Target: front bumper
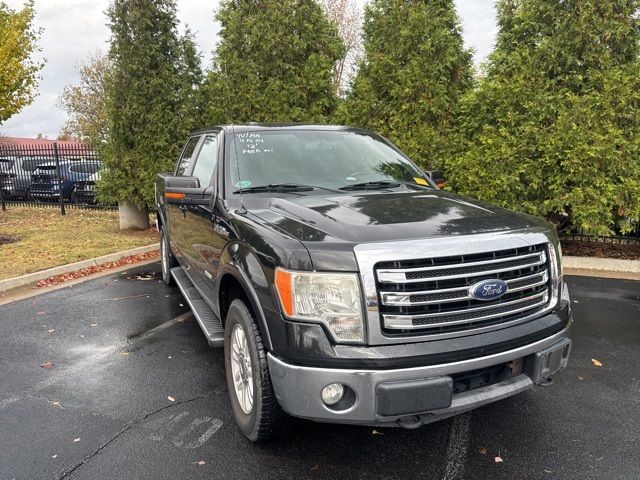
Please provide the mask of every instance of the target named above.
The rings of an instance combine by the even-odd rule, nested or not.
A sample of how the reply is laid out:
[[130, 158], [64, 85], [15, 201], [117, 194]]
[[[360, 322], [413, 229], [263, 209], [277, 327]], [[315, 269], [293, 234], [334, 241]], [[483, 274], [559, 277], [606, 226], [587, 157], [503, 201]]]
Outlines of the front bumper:
[[[522, 347], [492, 355], [451, 363], [390, 370], [339, 369], [300, 366], [287, 363], [269, 353], [268, 360], [271, 378], [276, 396], [282, 408], [291, 415], [318, 421], [337, 423], [414, 427], [444, 418], [514, 395], [532, 387], [567, 365], [571, 342], [566, 329], [547, 338]], [[454, 378], [459, 374], [476, 371], [509, 363], [521, 365], [521, 369], [505, 380], [454, 394]], [[321, 398], [322, 388], [333, 383], [340, 383], [347, 386], [352, 394], [346, 404], [330, 407], [324, 404]]]

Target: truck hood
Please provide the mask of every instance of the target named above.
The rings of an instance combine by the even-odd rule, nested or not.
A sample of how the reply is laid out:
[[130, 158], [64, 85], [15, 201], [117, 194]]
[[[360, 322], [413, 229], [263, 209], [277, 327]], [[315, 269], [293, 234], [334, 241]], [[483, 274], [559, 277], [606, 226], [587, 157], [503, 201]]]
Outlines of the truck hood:
[[534, 228], [538, 227], [546, 231], [550, 227], [544, 220], [531, 216], [514, 212], [442, 191], [422, 191], [418, 192], [369, 193], [354, 195], [340, 195], [326, 196], [312, 195], [297, 197], [252, 199], [248, 211], [274, 227], [298, 239], [311, 251], [318, 242], [331, 244], [342, 243], [352, 244], [486, 233]]

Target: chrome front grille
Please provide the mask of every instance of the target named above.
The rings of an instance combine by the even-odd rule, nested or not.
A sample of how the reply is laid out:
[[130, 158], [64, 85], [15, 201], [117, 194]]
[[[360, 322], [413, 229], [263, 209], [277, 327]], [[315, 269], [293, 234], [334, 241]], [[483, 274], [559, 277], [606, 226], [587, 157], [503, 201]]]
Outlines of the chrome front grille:
[[[551, 283], [548, 244], [539, 244], [530, 246], [482, 253], [415, 260], [389, 261], [379, 262], [374, 266], [379, 309], [381, 315], [383, 332], [387, 334], [430, 334], [461, 331], [506, 322], [535, 313], [548, 305], [551, 297]], [[497, 300], [485, 301], [475, 299], [470, 293], [471, 286], [484, 279], [501, 279], [508, 284], [508, 292]]]

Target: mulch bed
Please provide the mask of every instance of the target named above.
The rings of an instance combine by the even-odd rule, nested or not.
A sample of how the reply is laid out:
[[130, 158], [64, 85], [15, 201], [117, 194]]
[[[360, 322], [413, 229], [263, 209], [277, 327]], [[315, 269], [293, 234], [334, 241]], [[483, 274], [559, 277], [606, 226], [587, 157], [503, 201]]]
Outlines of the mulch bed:
[[128, 256], [114, 262], [109, 262], [96, 266], [88, 267], [77, 271], [51, 277], [47, 279], [37, 282], [35, 288], [44, 288], [91, 275], [96, 273], [126, 265], [134, 264], [146, 260], [159, 257], [160, 251], [153, 251], [147, 253]]
[[562, 240], [562, 245], [563, 255], [581, 256], [590, 257], [610, 258], [628, 260], [640, 260], [640, 244], [620, 244], [597, 242], [590, 242], [574, 240]]

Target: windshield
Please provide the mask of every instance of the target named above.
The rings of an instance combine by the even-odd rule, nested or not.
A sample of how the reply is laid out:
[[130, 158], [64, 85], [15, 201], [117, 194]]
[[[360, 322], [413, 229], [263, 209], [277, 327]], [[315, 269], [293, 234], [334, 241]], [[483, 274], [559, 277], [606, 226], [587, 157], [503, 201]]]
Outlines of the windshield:
[[227, 176], [230, 180], [229, 188], [233, 191], [252, 189], [263, 186], [288, 184], [305, 185], [329, 189], [355, 190], [364, 185], [376, 184], [381, 187], [405, 184], [420, 186], [429, 186], [422, 172], [402, 154], [377, 135], [356, 131], [286, 130], [270, 131], [243, 132], [230, 135], [225, 143], [230, 161]]

